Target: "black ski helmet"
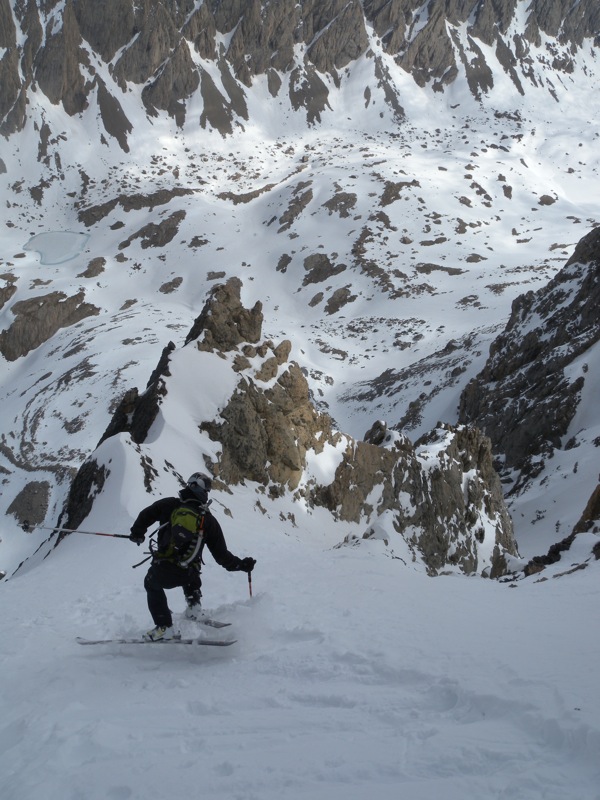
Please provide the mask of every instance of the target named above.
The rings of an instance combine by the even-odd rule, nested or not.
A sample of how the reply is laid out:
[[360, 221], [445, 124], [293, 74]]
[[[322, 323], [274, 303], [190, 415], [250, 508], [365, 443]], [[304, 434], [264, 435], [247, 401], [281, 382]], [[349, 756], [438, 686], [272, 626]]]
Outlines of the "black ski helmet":
[[203, 504], [206, 504], [208, 500], [208, 493], [212, 487], [212, 480], [208, 475], [198, 472], [191, 475], [186, 484], [186, 488], [190, 490], [195, 497]]

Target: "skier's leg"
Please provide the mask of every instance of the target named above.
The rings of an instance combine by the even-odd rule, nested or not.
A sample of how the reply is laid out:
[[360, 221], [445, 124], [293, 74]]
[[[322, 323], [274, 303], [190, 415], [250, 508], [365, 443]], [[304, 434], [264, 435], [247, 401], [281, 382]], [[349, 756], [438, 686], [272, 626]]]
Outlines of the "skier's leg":
[[187, 605], [186, 615], [190, 618], [195, 618], [201, 614], [201, 580], [199, 566], [193, 566], [187, 569], [186, 579], [182, 586]]
[[181, 584], [181, 578], [168, 569], [169, 565], [158, 562], [151, 566], [144, 580], [144, 585], [147, 595], [148, 608], [156, 626], [172, 627], [172, 615], [168, 605], [165, 589], [173, 588]]

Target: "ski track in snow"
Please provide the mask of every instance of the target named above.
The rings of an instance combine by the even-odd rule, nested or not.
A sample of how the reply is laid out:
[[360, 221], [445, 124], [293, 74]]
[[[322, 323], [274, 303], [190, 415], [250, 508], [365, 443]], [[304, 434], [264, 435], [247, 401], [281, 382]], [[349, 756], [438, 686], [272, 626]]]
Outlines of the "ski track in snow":
[[[328, 545], [278, 535], [273, 527], [251, 543], [257, 562], [254, 598], [245, 597], [245, 576], [225, 573], [207, 559], [203, 592], [212, 616], [233, 623], [223, 635], [236, 635], [238, 643], [225, 650], [109, 645], [81, 649], [75, 635], [131, 635], [149, 624], [142, 585], [144, 568], [131, 573], [132, 550], [89, 539], [68, 540], [39, 568], [9, 581], [3, 588], [4, 600], [15, 613], [1, 620], [3, 713], [0, 722], [0, 763], [4, 796], [12, 800], [93, 800], [200, 796], [226, 800], [410, 798], [414, 800], [518, 798], [522, 800], [599, 800], [600, 716], [595, 671], [599, 656], [597, 626], [586, 615], [598, 602], [597, 567], [568, 580], [519, 583], [516, 587], [457, 576], [431, 579], [367, 547], [331, 550]], [[183, 599], [177, 589], [168, 595], [176, 615], [183, 610]], [[198, 629], [193, 623], [179, 619], [184, 636]], [[235, 529], [229, 540], [233, 550], [243, 546]]]

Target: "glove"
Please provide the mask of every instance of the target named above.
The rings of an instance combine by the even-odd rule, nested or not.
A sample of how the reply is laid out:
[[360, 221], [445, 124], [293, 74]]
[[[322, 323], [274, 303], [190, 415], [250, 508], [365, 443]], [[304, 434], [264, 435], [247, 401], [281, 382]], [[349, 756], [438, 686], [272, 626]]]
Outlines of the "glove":
[[256, 560], [250, 557], [246, 557], [240, 561], [239, 570], [250, 574], [254, 568], [255, 564], [256, 564]]
[[129, 539], [133, 542], [139, 545], [143, 544], [145, 540], [145, 535], [142, 533], [136, 533], [132, 531], [130, 534]]

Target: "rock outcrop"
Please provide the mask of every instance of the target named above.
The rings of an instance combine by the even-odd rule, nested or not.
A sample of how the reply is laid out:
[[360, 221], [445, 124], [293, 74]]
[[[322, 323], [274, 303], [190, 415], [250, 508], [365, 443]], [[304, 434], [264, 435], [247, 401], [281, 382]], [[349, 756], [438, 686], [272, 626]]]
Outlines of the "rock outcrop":
[[[57, 523], [57, 528], [63, 528], [67, 530], [76, 530], [90, 513], [92, 509], [95, 497], [100, 493], [108, 476], [108, 470], [103, 465], [99, 465], [93, 457], [85, 462], [77, 472], [71, 484], [66, 503]], [[59, 543], [65, 534], [61, 533], [57, 538], [55, 544]]]
[[[564, 268], [542, 290], [527, 293], [514, 300], [511, 316], [504, 332], [493, 342], [485, 368], [463, 391], [460, 406], [460, 422], [478, 425], [490, 437], [495, 453], [501, 457], [505, 470], [516, 470], [523, 479], [535, 476], [543, 467], [543, 459], [552, 455], [554, 449], [575, 444], [563, 441], [576, 411], [589, 372], [585, 357], [600, 340], [600, 228], [596, 228], [581, 240]], [[572, 368], [576, 358], [580, 360], [580, 368]]]
[[48, 510], [51, 487], [49, 481], [39, 481], [35, 480], [27, 483], [12, 501], [7, 509], [7, 513], [15, 517], [21, 526], [27, 523], [32, 526], [40, 525], [44, 522]]
[[600, 534], [600, 482], [593, 491], [583, 512], [574, 529], [575, 535], [585, 532], [592, 532], [596, 534]]
[[255, 344], [260, 340], [263, 319], [262, 304], [258, 301], [250, 311], [242, 306], [240, 295], [242, 283], [239, 278], [232, 278], [225, 284], [221, 284], [213, 288], [210, 297], [186, 338], [185, 344], [188, 344], [203, 335], [200, 347], [209, 350], [231, 351], [244, 342]]
[[454, 566], [467, 574], [481, 571], [493, 578], [504, 574], [507, 568], [506, 555], [517, 555], [511, 520], [505, 506], [500, 481], [493, 467], [490, 441], [476, 429], [441, 425], [414, 445], [406, 437], [389, 435], [379, 446], [366, 442], [349, 441], [333, 481], [326, 486], [316, 486], [313, 491], [314, 503], [328, 507], [337, 519], [357, 522], [363, 520], [368, 522], [363, 538], [381, 537], [378, 519], [387, 514], [392, 514], [394, 528], [423, 559], [432, 575]]
[[[245, 309], [240, 299], [241, 283], [240, 279], [230, 279], [227, 283], [216, 287], [185, 341], [205, 352], [234, 353], [233, 368], [240, 376], [236, 389], [217, 420], [203, 422], [201, 428], [222, 445], [221, 459], [214, 466], [215, 476], [228, 485], [250, 480], [269, 487], [270, 495], [277, 496], [298, 486], [305, 466], [306, 453], [311, 449], [321, 453], [325, 442], [333, 440], [331, 421], [327, 415], [318, 413], [311, 402], [307, 380], [296, 363], [287, 363], [292, 344], [286, 340], [277, 345], [270, 341], [260, 342], [263, 318], [261, 304], [257, 303], [252, 309]], [[258, 361], [260, 365], [257, 369], [251, 365]]]
[[110, 437], [124, 432], [129, 433], [133, 442], [138, 443], [145, 441], [149, 431], [158, 414], [161, 402], [166, 393], [165, 384], [165, 378], [169, 376], [169, 355], [176, 347], [171, 341], [163, 350], [157, 365], [149, 379], [144, 392], [140, 393], [135, 387], [126, 392], [114, 412], [110, 423], [100, 440], [99, 445]]
[[16, 320], [6, 329], [0, 332], [0, 353], [9, 361], [13, 361], [33, 350], [49, 339], [61, 328], [73, 325], [87, 317], [100, 314], [100, 309], [85, 301], [84, 290], [68, 298], [63, 292], [52, 292], [46, 295], [16, 302], [10, 309]]

